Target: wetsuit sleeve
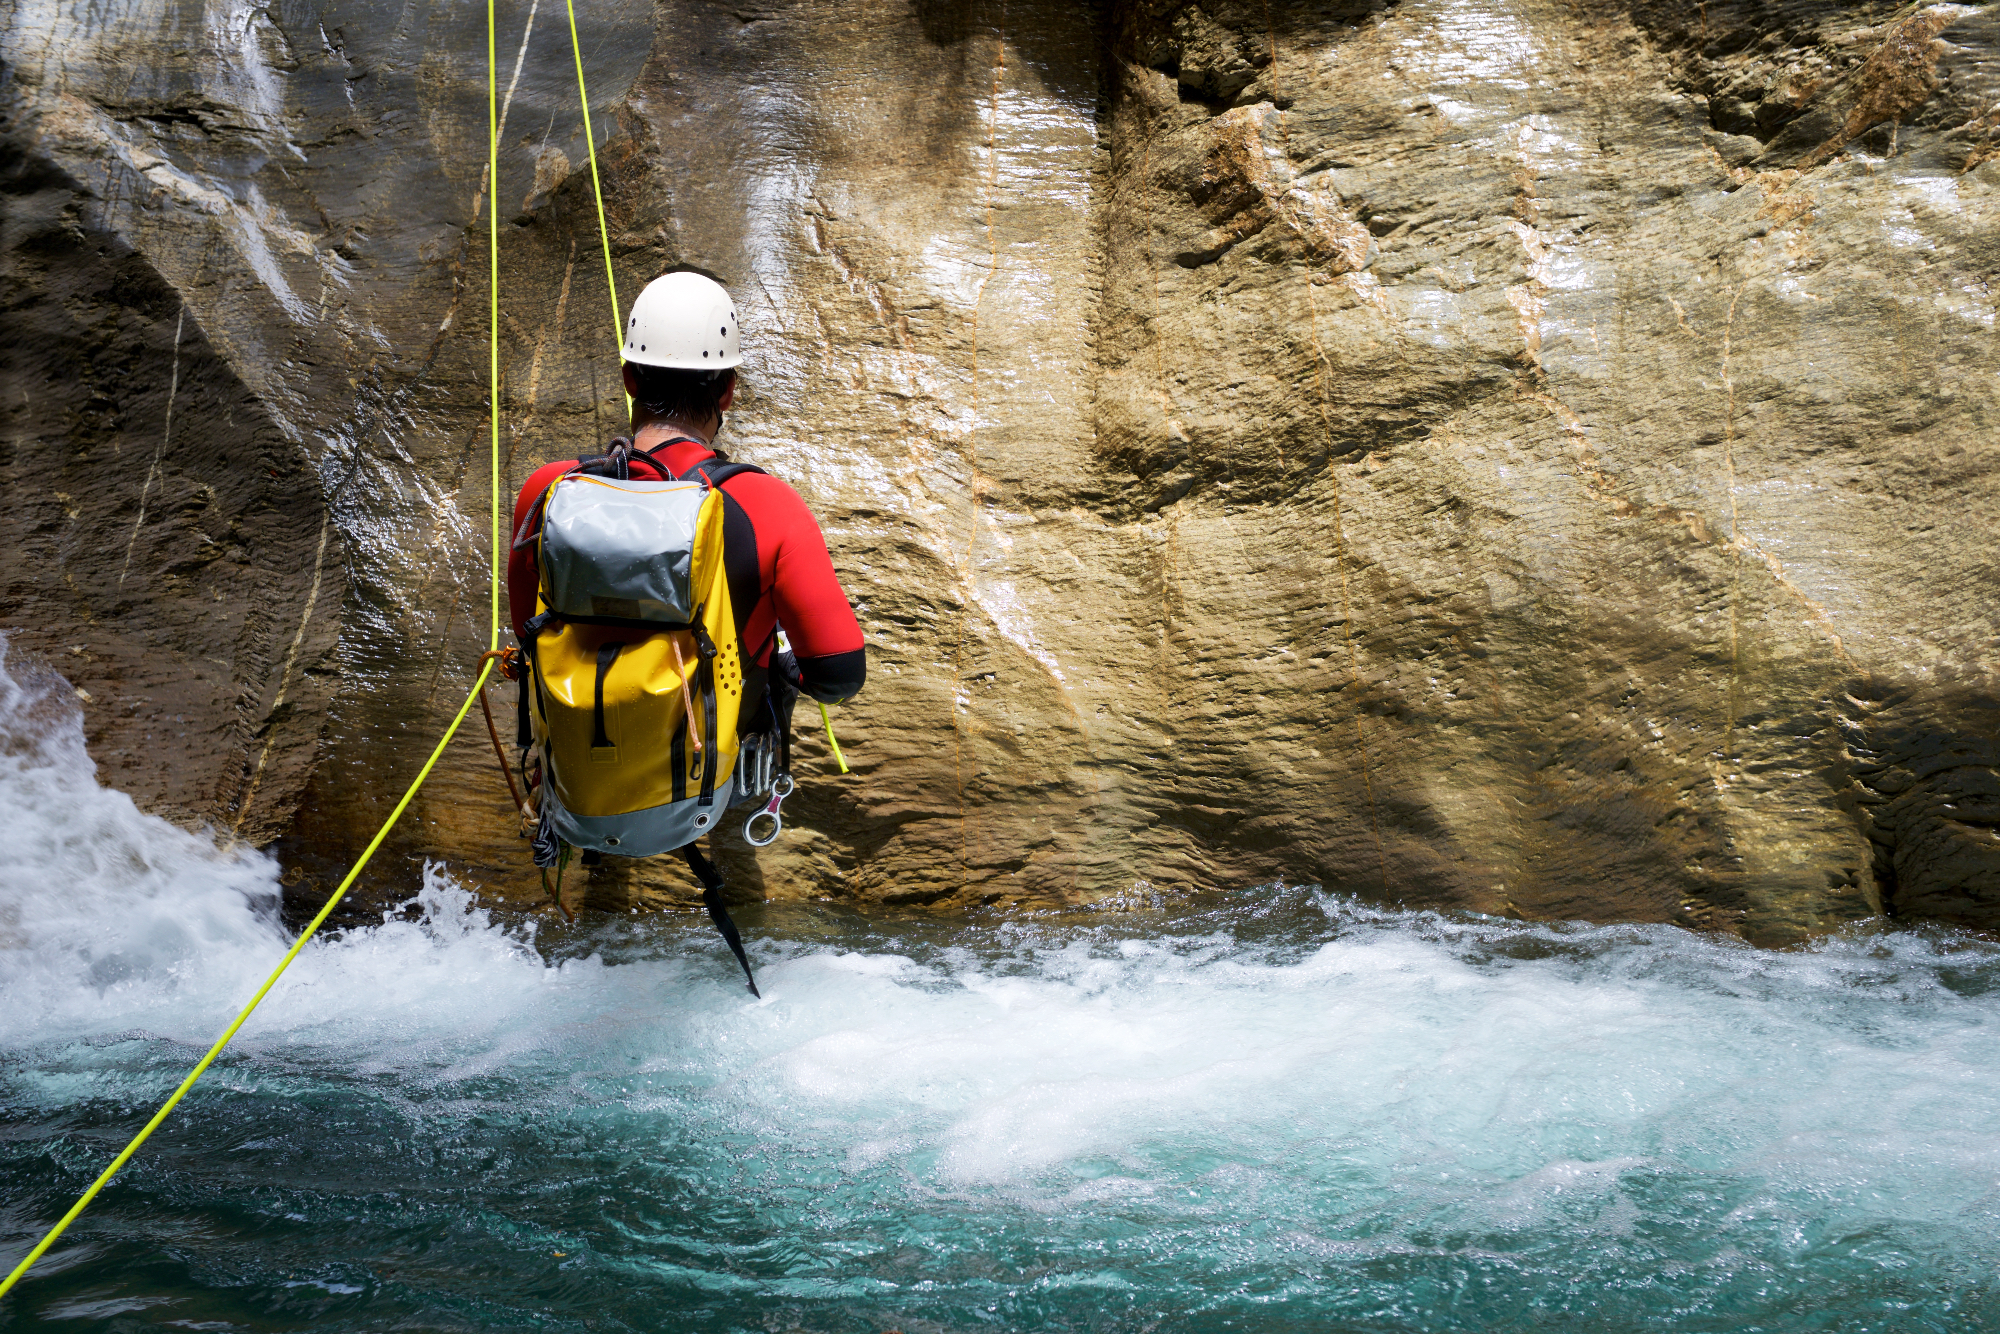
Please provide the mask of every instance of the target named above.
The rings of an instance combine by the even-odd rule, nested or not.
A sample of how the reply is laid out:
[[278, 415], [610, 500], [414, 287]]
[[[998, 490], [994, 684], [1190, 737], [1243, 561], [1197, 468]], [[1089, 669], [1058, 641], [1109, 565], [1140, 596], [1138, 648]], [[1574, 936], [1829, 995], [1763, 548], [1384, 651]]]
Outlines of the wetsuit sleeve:
[[543, 492], [556, 478], [575, 466], [575, 459], [547, 464], [534, 472], [523, 486], [515, 503], [512, 522], [505, 539], [510, 545], [507, 566], [508, 603], [513, 628], [517, 641], [523, 637], [526, 621], [534, 615], [539, 582], [533, 546], [511, 550], [511, 544], [522, 523]]
[[866, 680], [865, 647], [861, 629], [834, 570], [825, 539], [811, 511], [790, 487], [782, 484], [769, 488], [768, 518], [758, 524], [760, 541], [776, 538], [772, 596], [778, 622], [786, 632], [797, 661], [801, 690], [824, 703], [837, 703], [856, 695]]

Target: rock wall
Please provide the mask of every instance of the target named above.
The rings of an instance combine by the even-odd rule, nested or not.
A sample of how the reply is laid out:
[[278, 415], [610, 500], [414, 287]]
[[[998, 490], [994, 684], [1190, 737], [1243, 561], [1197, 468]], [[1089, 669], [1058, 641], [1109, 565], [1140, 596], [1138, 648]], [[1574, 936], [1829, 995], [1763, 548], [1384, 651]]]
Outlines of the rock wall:
[[107, 779], [159, 814], [263, 844], [284, 831], [309, 774], [331, 690], [318, 666], [338, 638], [341, 537], [304, 458], [141, 251], [102, 227], [86, 190], [44, 158], [24, 157], [17, 143], [0, 143], [0, 310], [7, 312], [0, 344], [0, 467], [8, 500], [0, 524], [0, 598], [11, 645], [52, 659], [82, 693], [91, 748]]
[[[724, 443], [796, 484], [817, 509], [871, 639], [871, 685], [839, 719], [854, 775], [832, 778], [822, 744], [805, 738], [798, 832], [760, 863], [729, 857], [740, 893], [947, 904], [1056, 902], [1291, 878], [1395, 901], [1531, 916], [1669, 920], [1775, 942], [1881, 910], [1987, 924], [2000, 917], [1990, 545], [2000, 124], [2000, 13], [1978, 5], [1140, 0], [1108, 5], [917, 3], [590, 6], [584, 35], [621, 297], [670, 264], [697, 263], [732, 284], [746, 320], [745, 391]], [[316, 4], [164, 10], [24, 4], [5, 35], [8, 139], [24, 173], [69, 181], [80, 225], [156, 272], [215, 364], [317, 485], [271, 504], [291, 522], [242, 577], [292, 597], [337, 569], [287, 667], [262, 649], [230, 708], [324, 736], [280, 791], [302, 901], [367, 837], [464, 694], [487, 619], [483, 10]], [[533, 1], [501, 12], [503, 494], [536, 464], [612, 433], [618, 406], [607, 297], [564, 26]], [[502, 895], [537, 896], [477, 721], [429, 785], [387, 860], [443, 855]], [[78, 427], [50, 413], [13, 418], [8, 476], [49, 487]], [[673, 868], [626, 864], [594, 875], [587, 900], [605, 908], [685, 897]], [[120, 469], [78, 533], [169, 535]], [[127, 358], [158, 380], [168, 296]], [[197, 593], [164, 584], [133, 602], [178, 625]], [[146, 720], [98, 713], [98, 749], [134, 745]], [[52, 587], [8, 542], [10, 590]], [[10, 230], [10, 276], [43, 262]]]

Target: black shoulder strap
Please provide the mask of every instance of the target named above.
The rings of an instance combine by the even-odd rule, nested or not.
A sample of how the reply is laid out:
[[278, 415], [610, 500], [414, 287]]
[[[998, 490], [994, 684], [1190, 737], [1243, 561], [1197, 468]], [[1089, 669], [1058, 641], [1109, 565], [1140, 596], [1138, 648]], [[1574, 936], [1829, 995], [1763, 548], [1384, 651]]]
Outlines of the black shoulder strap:
[[693, 842], [678, 850], [691, 870], [704, 886], [703, 903], [709, 915], [744, 971], [750, 992], [761, 999], [740, 935], [721, 898], [722, 877], [719, 871]]
[[730, 461], [726, 456], [718, 453], [715, 457], [698, 463], [677, 478], [681, 481], [700, 480], [712, 488], [735, 476], [747, 473], [763, 475], [765, 470], [750, 464]]
[[[725, 453], [691, 436], [679, 435], [637, 452], [652, 461], [664, 475], [679, 481], [701, 480], [711, 488], [732, 477], [744, 473], [764, 474], [764, 470], [753, 465], [731, 461]], [[678, 475], [672, 474], [658, 456], [658, 452], [683, 442], [699, 444], [712, 451], [711, 457], [696, 464]]]

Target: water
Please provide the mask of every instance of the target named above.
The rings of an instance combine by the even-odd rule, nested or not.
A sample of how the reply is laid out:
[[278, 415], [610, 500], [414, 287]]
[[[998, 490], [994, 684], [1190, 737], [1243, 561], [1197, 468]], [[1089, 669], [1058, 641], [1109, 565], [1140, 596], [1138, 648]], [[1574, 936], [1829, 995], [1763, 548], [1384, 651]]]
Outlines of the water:
[[[750, 1000], [705, 922], [630, 918], [562, 932], [490, 918], [444, 868], [412, 869], [412, 903], [377, 926], [311, 947], [180, 1111], [0, 1310], [5, 1329], [624, 1330], [1932, 1330], [2000, 1329], [1999, 948], [1946, 932], [1862, 932], [1795, 953], [1765, 953], [1664, 928], [1547, 927], [1371, 910], [1306, 889], [1267, 888], [1170, 909], [938, 923], [800, 910], [754, 921], [763, 1003]], [[11, 1264], [148, 1115], [283, 951], [273, 863], [164, 826], [94, 782], [66, 686], [16, 665], [0, 700], [0, 1258]]]

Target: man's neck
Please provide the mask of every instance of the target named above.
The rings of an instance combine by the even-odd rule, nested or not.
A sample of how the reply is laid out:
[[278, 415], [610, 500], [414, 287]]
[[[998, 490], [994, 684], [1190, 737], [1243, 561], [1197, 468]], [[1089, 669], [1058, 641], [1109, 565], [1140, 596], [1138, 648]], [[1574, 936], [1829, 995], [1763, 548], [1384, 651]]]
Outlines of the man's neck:
[[634, 448], [648, 448], [659, 442], [680, 436], [692, 439], [706, 446], [711, 444], [717, 423], [712, 421], [694, 425], [674, 417], [654, 416], [637, 425], [633, 433]]

